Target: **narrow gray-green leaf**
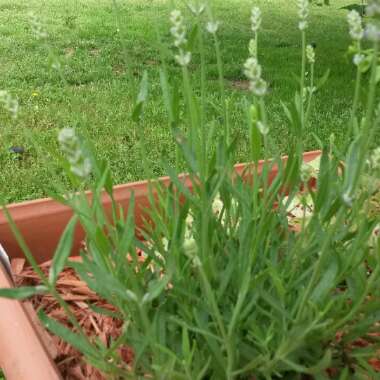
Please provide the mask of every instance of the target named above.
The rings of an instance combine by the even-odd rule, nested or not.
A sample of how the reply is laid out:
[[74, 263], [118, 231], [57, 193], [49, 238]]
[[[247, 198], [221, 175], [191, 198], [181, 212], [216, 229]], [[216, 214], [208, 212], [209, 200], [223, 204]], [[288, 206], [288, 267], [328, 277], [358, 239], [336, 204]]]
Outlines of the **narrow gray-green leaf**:
[[147, 71], [144, 71], [142, 80], [141, 80], [139, 93], [138, 94], [135, 106], [132, 113], [132, 119], [136, 122], [138, 121], [141, 115], [143, 106], [147, 99], [148, 95], [148, 75]]
[[72, 331], [53, 319], [49, 318], [41, 309], [38, 313], [38, 315], [43, 325], [55, 335], [61, 338], [77, 349], [82, 353], [91, 357], [96, 357], [97, 355], [96, 349], [82, 336], [73, 332]]
[[77, 216], [73, 216], [67, 225], [61, 237], [54, 255], [52, 265], [50, 269], [49, 276], [49, 280], [53, 285], [56, 281], [58, 276], [63, 269], [66, 264], [67, 260], [70, 255], [72, 249], [75, 230], [76, 225], [78, 220]]
[[0, 297], [4, 298], [22, 300], [38, 294], [42, 294], [46, 292], [47, 288], [44, 286], [39, 286], [31, 287], [27, 286], [29, 287], [7, 288], [1, 288], [0, 291]]

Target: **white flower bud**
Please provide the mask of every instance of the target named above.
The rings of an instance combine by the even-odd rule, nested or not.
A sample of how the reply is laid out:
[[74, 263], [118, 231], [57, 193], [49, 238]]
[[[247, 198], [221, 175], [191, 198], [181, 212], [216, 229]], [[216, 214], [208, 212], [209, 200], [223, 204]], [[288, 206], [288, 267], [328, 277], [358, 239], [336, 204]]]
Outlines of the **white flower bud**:
[[179, 48], [180, 47], [187, 43], [186, 36], [186, 28], [184, 24], [184, 20], [182, 15], [180, 11], [176, 10], [173, 10], [170, 15], [170, 19], [173, 25], [170, 30], [170, 31], [174, 38], [174, 45]]
[[181, 50], [180, 51], [178, 55], [175, 55], [175, 59], [179, 65], [184, 67], [189, 65], [189, 64], [191, 60], [191, 53], [189, 52], [185, 52]]
[[314, 49], [311, 45], [307, 45], [306, 50], [306, 55], [307, 59], [310, 64], [314, 64], [315, 62], [315, 53]]
[[307, 30], [305, 29], [309, 26], [308, 25], [307, 21], [300, 21], [298, 25], [300, 31]]
[[79, 140], [73, 128], [64, 128], [59, 132], [58, 139], [62, 152], [65, 154], [66, 158], [70, 164], [70, 169], [73, 174], [82, 179], [87, 178], [91, 172], [92, 168], [90, 159], [86, 157], [83, 151]]
[[251, 58], [248, 58], [244, 65], [245, 70], [244, 72], [247, 77], [251, 80], [257, 80], [261, 78], [261, 74], [262, 70], [260, 64], [259, 64], [257, 59], [253, 57], [249, 57]]
[[364, 61], [365, 57], [363, 54], [355, 54], [353, 58], [353, 61], [354, 65], [358, 66]]
[[370, 2], [371, 3], [367, 5], [365, 14], [369, 17], [375, 17], [380, 15], [380, 6], [379, 1], [373, 0]]
[[247, 77], [250, 81], [250, 89], [254, 94], [258, 96], [264, 96], [267, 90], [267, 85], [265, 81], [261, 77], [262, 70], [260, 65], [255, 57], [251, 57], [247, 59], [244, 65], [244, 72]]
[[306, 29], [308, 25], [307, 20], [309, 13], [309, 1], [307, 0], [297, 0], [298, 10], [298, 15], [300, 20], [299, 25], [299, 29], [302, 31]]
[[261, 17], [261, 10], [257, 7], [253, 7], [251, 13], [251, 28], [254, 33], [257, 33], [261, 25], [262, 20]]
[[349, 25], [349, 31], [350, 35], [353, 40], [359, 41], [363, 38], [364, 32], [362, 25], [362, 21], [361, 17], [357, 11], [353, 10], [349, 12], [347, 16], [347, 20]]
[[256, 81], [251, 81], [250, 85], [250, 89], [255, 95], [260, 97], [265, 95], [267, 92], [268, 87], [266, 82], [262, 79], [260, 79]]
[[380, 41], [380, 29], [374, 24], [368, 24], [365, 30], [364, 35], [365, 33], [366, 38], [372, 41]]
[[218, 30], [220, 23], [221, 22], [215, 21], [209, 21], [206, 26], [206, 30], [210, 33], [215, 35]]
[[186, 34], [186, 29], [183, 17], [181, 12], [177, 10], [173, 10], [170, 15], [170, 20], [173, 25], [170, 30], [170, 31], [174, 38], [174, 45], [179, 49], [178, 54], [174, 57], [178, 64], [183, 67], [188, 66], [191, 60], [191, 53], [183, 50], [183, 46], [187, 43]]
[[173, 10], [170, 15], [170, 21], [171, 21], [173, 25], [178, 25], [182, 23], [183, 21], [183, 17], [181, 11], [177, 10]]

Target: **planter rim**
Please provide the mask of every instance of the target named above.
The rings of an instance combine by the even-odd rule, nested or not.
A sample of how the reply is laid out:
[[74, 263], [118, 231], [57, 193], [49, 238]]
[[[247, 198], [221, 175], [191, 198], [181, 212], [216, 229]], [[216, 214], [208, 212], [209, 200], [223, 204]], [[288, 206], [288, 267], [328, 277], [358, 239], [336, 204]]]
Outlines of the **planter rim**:
[[[50, 198], [43, 198], [10, 204], [6, 206], [29, 248], [39, 263], [50, 259], [57, 246], [60, 236], [72, 215], [70, 208]], [[143, 180], [114, 186], [114, 199], [126, 212], [133, 192], [135, 199], [135, 224], [142, 227], [144, 211], [150, 206], [148, 198], [148, 184], [153, 183], [161, 183], [167, 186], [171, 181], [170, 177], [166, 176], [151, 180]], [[0, 242], [11, 258], [24, 256], [12, 232], [2, 209], [0, 207]], [[75, 233], [72, 255], [77, 255], [84, 237], [83, 230], [78, 226]], [[237, 175], [243, 175], [246, 168], [253, 167], [254, 163], [241, 163], [234, 166]], [[312, 160], [320, 155], [321, 151], [312, 151], [302, 154], [305, 162]], [[102, 202], [108, 213], [111, 208], [111, 198], [103, 191]], [[187, 186], [191, 187], [191, 182], [187, 174], [183, 173], [179, 176]], [[276, 164], [274, 165], [271, 172], [273, 178], [277, 172]], [[258, 164], [259, 172], [265, 161], [261, 160]], [[286, 162], [288, 156], [281, 156], [282, 162]], [[90, 192], [86, 193], [91, 196]]]
[[[54, 205], [57, 211], [61, 211], [61, 209], [67, 209], [67, 207], [59, 203], [48, 197], [9, 203], [6, 207], [14, 212], [23, 208], [24, 218], [30, 217], [28, 208], [31, 207], [43, 206], [48, 202], [50, 207]], [[116, 194], [124, 190], [137, 192], [142, 190], [148, 184], [154, 182], [160, 182], [165, 183], [171, 180], [169, 176], [163, 176], [156, 179], [148, 180], [145, 179], [116, 185], [113, 188]], [[304, 162], [310, 161], [322, 154], [320, 150], [314, 150], [303, 153]], [[238, 174], [242, 174], [243, 170], [255, 164], [248, 162], [246, 163], [239, 163], [234, 166], [235, 170]], [[187, 179], [187, 173], [179, 173], [179, 178]], [[5, 217], [0, 208], [0, 223], [2, 223]], [[286, 155], [281, 156], [282, 161], [286, 161], [289, 157]], [[259, 168], [263, 165], [265, 161], [260, 159], [259, 164]], [[90, 191], [86, 191], [87, 194], [90, 194]], [[273, 160], [269, 160], [266, 162], [270, 162]], [[46, 211], [44, 208], [42, 211]]]

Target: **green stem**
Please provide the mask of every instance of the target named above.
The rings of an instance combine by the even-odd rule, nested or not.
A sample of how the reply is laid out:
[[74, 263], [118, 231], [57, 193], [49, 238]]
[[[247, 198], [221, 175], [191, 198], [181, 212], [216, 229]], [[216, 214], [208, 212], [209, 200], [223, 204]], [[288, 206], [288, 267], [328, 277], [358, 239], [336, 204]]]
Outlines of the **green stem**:
[[375, 40], [374, 45], [370, 79], [368, 93], [367, 108], [363, 127], [361, 131], [361, 148], [359, 158], [357, 175], [355, 179], [354, 183], [352, 187], [352, 193], [356, 188], [356, 187], [359, 182], [360, 175], [362, 171], [365, 164], [365, 160], [369, 147], [370, 141], [371, 143], [370, 137], [372, 134], [371, 126], [373, 125], [373, 115], [375, 106], [376, 96], [376, 89], [377, 85], [376, 81], [378, 58], [379, 46], [379, 42]]
[[301, 68], [300, 89], [300, 112], [301, 130], [301, 134], [303, 134], [304, 128], [304, 110], [303, 99], [305, 83], [306, 62], [306, 35], [305, 31], [302, 31], [302, 61]]
[[370, 80], [368, 100], [364, 126], [363, 131], [364, 136], [368, 136], [369, 130], [370, 129], [375, 105], [377, 81], [376, 81], [379, 46], [378, 41], [375, 41], [374, 44], [373, 55]]
[[202, 151], [201, 162], [201, 175], [206, 179], [207, 165], [207, 137], [205, 123], [205, 118], [206, 96], [206, 65], [204, 44], [203, 35], [201, 31], [201, 25], [198, 17], [198, 40], [200, 53], [201, 63], [201, 73], [200, 77], [201, 87], [201, 99], [200, 122], [199, 127], [201, 130], [200, 136], [202, 136], [201, 147]]
[[182, 70], [184, 85], [184, 90], [187, 104], [189, 112], [189, 123], [190, 121], [189, 130], [189, 137], [191, 149], [195, 152], [196, 148], [200, 149], [197, 143], [197, 136], [196, 131], [198, 123], [197, 118], [196, 110], [194, 105], [193, 96], [190, 79], [189, 72], [187, 66], [182, 66]]
[[[354, 131], [355, 125], [355, 119], [358, 106], [359, 102], [360, 93], [361, 83], [362, 74], [360, 69], [358, 66], [356, 76], [356, 81], [354, 95], [353, 105], [352, 105], [350, 121], [350, 132], [348, 137], [351, 138]], [[359, 43], [359, 50], [358, 54], [360, 54], [361, 50], [360, 41]]]
[[296, 325], [300, 320], [302, 316], [304, 308], [307, 304], [307, 301], [316, 282], [319, 277], [322, 268], [322, 264], [324, 263], [326, 255], [330, 254], [329, 247], [334, 234], [337, 228], [342, 225], [344, 214], [343, 209], [341, 209], [338, 215], [334, 224], [329, 226], [328, 230], [327, 235], [324, 239], [323, 243], [318, 260], [314, 269], [310, 280], [306, 289], [303, 294], [299, 305], [300, 305], [296, 316], [294, 324]]
[[310, 70], [311, 74], [310, 79], [310, 91], [308, 99], [308, 102], [306, 110], [305, 119], [305, 125], [307, 125], [309, 119], [311, 108], [314, 92], [314, 66], [313, 62], [310, 66]]
[[227, 102], [225, 90], [224, 78], [223, 71], [222, 56], [221, 54], [219, 41], [215, 32], [214, 37], [214, 43], [216, 54], [217, 62], [218, 78], [219, 86], [222, 102], [223, 113], [224, 121], [224, 137], [226, 146], [228, 146], [230, 142], [230, 129], [228, 117]]

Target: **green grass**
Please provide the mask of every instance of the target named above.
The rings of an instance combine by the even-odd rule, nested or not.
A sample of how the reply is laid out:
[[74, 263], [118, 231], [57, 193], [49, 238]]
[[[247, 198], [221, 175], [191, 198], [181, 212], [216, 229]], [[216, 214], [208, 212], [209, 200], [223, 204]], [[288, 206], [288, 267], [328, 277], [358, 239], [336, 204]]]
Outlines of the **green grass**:
[[[25, 130], [34, 131], [48, 146], [55, 147], [57, 132], [61, 127], [75, 125], [91, 137], [100, 156], [108, 159], [112, 166], [116, 181], [120, 183], [143, 178], [143, 169], [139, 159], [135, 126], [130, 117], [138, 83], [144, 70], [148, 70], [150, 78], [150, 102], [144, 113], [143, 132], [152, 168], [157, 175], [164, 173], [159, 159], [162, 155], [169, 160], [173, 160], [173, 147], [162, 102], [158, 76], [159, 60], [155, 29], [159, 29], [169, 46], [170, 41], [168, 15], [176, 1], [154, 0], [119, 0], [119, 31], [112, 0], [29, 0], [27, 6], [23, 0], [0, 0], [0, 88], [8, 90], [19, 99], [22, 108], [18, 119], [13, 123], [1, 109], [0, 118], [0, 194], [9, 202], [35, 198], [45, 195], [40, 183], [47, 185], [52, 180], [41, 159], [27, 142]], [[333, 132], [339, 141], [344, 135], [353, 91], [354, 69], [345, 54], [349, 43], [346, 22], [347, 7], [354, 0], [334, 0], [330, 7], [313, 6], [309, 36], [311, 41], [317, 43], [317, 76], [321, 76], [328, 67], [332, 70], [329, 84], [318, 93], [306, 143], [306, 149], [316, 148], [316, 143], [310, 132], [315, 131], [325, 142]], [[287, 147], [287, 124], [279, 101], [291, 102], [297, 85], [291, 73], [299, 71], [300, 40], [297, 25], [295, 0], [259, 0], [254, 2], [263, 9], [263, 30], [260, 37], [260, 58], [264, 68], [264, 78], [270, 82], [271, 88], [267, 101], [271, 123], [271, 134], [281, 151], [285, 152]], [[239, 140], [240, 148], [235, 160], [242, 161], [246, 160], [246, 132], [243, 120], [243, 101], [248, 95], [242, 73], [242, 65], [247, 57], [247, 45], [250, 38], [249, 16], [252, 0], [212, 0], [217, 18], [222, 21], [220, 34], [224, 59], [229, 101], [233, 116], [233, 133]], [[49, 67], [48, 51], [31, 34], [28, 22], [28, 11], [34, 11], [46, 24], [50, 34], [49, 43], [62, 60], [66, 81], [62, 81]], [[219, 111], [211, 105], [217, 101], [217, 71], [211, 41], [207, 36], [208, 84], [209, 117], [218, 120]], [[20, 160], [8, 150], [14, 145], [26, 146], [26, 152]], [[170, 62], [171, 79], [175, 82], [179, 76], [179, 71], [174, 62]], [[198, 60], [195, 55], [191, 68], [196, 81], [199, 76]]]

